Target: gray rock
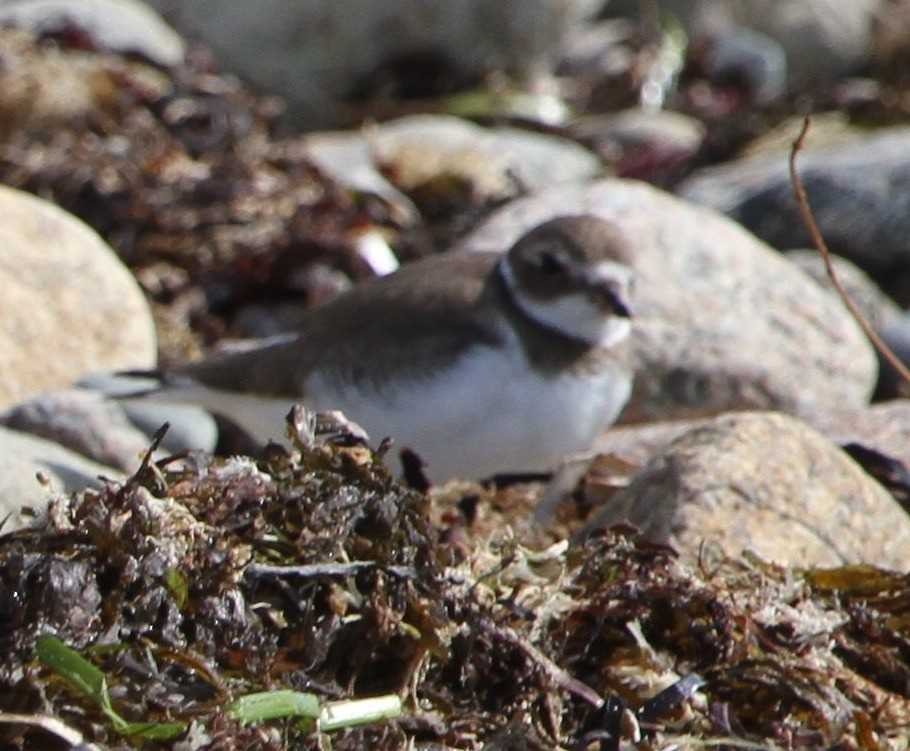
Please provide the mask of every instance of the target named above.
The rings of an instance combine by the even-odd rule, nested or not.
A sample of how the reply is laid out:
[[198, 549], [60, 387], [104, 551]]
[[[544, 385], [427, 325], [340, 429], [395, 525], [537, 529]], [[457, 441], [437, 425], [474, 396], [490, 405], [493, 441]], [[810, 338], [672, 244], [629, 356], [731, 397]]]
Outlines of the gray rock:
[[[903, 398], [859, 408], [819, 412], [807, 416], [803, 419], [838, 445], [858, 444], [902, 463], [910, 470], [910, 400]], [[707, 424], [711, 418], [692, 420], [657, 422], [634, 425], [617, 425], [604, 432], [592, 446], [591, 453], [609, 455], [634, 466], [641, 467], [678, 437], [689, 431]]]
[[88, 226], [54, 205], [22, 192], [0, 185], [0, 299], [0, 408], [17, 403], [41, 391], [64, 387], [88, 372], [152, 366], [157, 357], [154, 323], [146, 301], [134, 278], [113, 252]]
[[[78, 403], [89, 404], [100, 414], [111, 409], [111, 424], [120, 425], [127, 419], [131, 428], [141, 432], [141, 452], [146, 450], [150, 439], [166, 422], [169, 427], [160, 444], [162, 451], [174, 453], [198, 450], [213, 452], [218, 442], [219, 432], [216, 421], [210, 413], [200, 407], [190, 404], [166, 403], [150, 398], [143, 398], [143, 394], [156, 391], [161, 382], [153, 375], [112, 373], [94, 373], [80, 380], [78, 385], [85, 395], [78, 398]], [[124, 431], [123, 442], [129, 450], [118, 455], [127, 457], [126, 469], [132, 468], [135, 462], [129, 458], [136, 444], [133, 438], [128, 439]], [[97, 424], [99, 428], [104, 428], [96, 416], [94, 421], [87, 417], [79, 420], [83, 429], [89, 424]], [[98, 458], [93, 452], [83, 452], [94, 458]]]
[[700, 418], [689, 420], [656, 421], [647, 423], [615, 425], [599, 436], [592, 447], [591, 453], [599, 455], [609, 455], [636, 467], [642, 467], [654, 456], [665, 449], [672, 441], [687, 432], [708, 422], [714, 418]]
[[678, 181], [703, 143], [706, 133], [706, 127], [697, 120], [682, 114], [665, 110], [647, 112], [638, 108], [608, 115], [596, 115], [583, 118], [570, 125], [569, 132], [598, 154], [604, 162], [612, 167], [617, 176], [641, 179], [662, 186]]
[[571, 26], [564, 36], [559, 52], [559, 62], [557, 74], [571, 78], [573, 81], [586, 80], [592, 85], [603, 78], [615, 73], [617, 68], [624, 69], [630, 64], [630, 56], [626, 45], [634, 33], [633, 25], [626, 20], [612, 18]]
[[[874, 272], [910, 262], [910, 214], [907, 197], [910, 193], [910, 127], [898, 127], [856, 139], [852, 142], [821, 148], [812, 148], [811, 133], [806, 148], [798, 157], [798, 171], [805, 188], [814, 217], [831, 251], [855, 261], [864, 270]], [[798, 211], [790, 181], [786, 153], [757, 158], [697, 171], [679, 187], [679, 194], [686, 198], [722, 211], [780, 250], [807, 247], [811, 244]]]
[[331, 124], [337, 106], [381, 66], [415, 54], [449, 62], [463, 75], [475, 77], [494, 70], [504, 70], [522, 79], [537, 80], [549, 72], [565, 28], [601, 7], [603, 0], [391, 0], [312, 0], [293, 4], [282, 0], [258, 0], [254, 3], [239, 3], [234, 0], [151, 0], [151, 5], [161, 11], [185, 35], [197, 37], [211, 47], [226, 66], [268, 91], [286, 98], [292, 120], [309, 128]]
[[[886, 346], [891, 350], [901, 364], [910, 369], [910, 313], [905, 312], [878, 332]], [[879, 353], [880, 365], [880, 375], [875, 394], [876, 399], [883, 400], [892, 399], [910, 394], [910, 383], [905, 383], [897, 368]]]
[[874, 19], [882, 6], [881, 0], [770, 0], [727, 0], [733, 18], [738, 24], [762, 33], [781, 45], [786, 54], [788, 78], [792, 87], [803, 87], [810, 83], [830, 81], [857, 70], [868, 60], [871, 51]]
[[867, 403], [875, 382], [877, 367], [872, 349], [839, 300], [739, 226], [712, 211], [683, 202], [659, 190], [637, 182], [611, 179], [587, 184], [561, 186], [509, 203], [464, 241], [466, 250], [503, 250], [527, 228], [558, 214], [588, 212], [616, 222], [636, 247], [638, 280], [636, 288], [634, 342], [637, 361], [635, 390], [622, 419], [627, 422], [693, 418], [735, 409], [774, 409], [800, 415]]
[[207, 452], [214, 452], [219, 438], [219, 429], [215, 418], [208, 412], [200, 407], [186, 404], [166, 404], [150, 400], [136, 399], [122, 402], [121, 406], [132, 424], [142, 431], [145, 436], [152, 436], [167, 422], [168, 429], [161, 443], [161, 447], [164, 451], [175, 453], [201, 450]]
[[[549, 185], [592, 178], [601, 171], [601, 162], [593, 153], [568, 139], [506, 127], [485, 128], [457, 117], [437, 115], [418, 115], [397, 119], [358, 133], [317, 133], [306, 137], [306, 148], [313, 162], [342, 185], [379, 196], [392, 205], [404, 220], [413, 220], [419, 212], [400, 189], [411, 190], [441, 178], [456, 177], [469, 186], [473, 195], [481, 199], [501, 199], [516, 195], [522, 190], [533, 192]], [[384, 175], [394, 175], [394, 186]]]
[[145, 4], [134, 0], [0, 0], [0, 24], [12, 25], [40, 32], [53, 32], [72, 26], [85, 30], [99, 47], [116, 52], [137, 53], [164, 67], [173, 66], [181, 62], [185, 53], [185, 44], [182, 38]]
[[[58, 493], [67, 494], [91, 487], [101, 487], [100, 477], [120, 479], [119, 473], [114, 469], [92, 462], [53, 442], [6, 428], [0, 426], [0, 516], [8, 513], [13, 515], [3, 530], [8, 530], [22, 525], [28, 519], [21, 514], [22, 507], [29, 507], [38, 512], [43, 511], [50, 496]], [[45, 479], [39, 482], [38, 475]]]
[[886, 491], [830, 440], [800, 421], [776, 413], [741, 413], [722, 416], [683, 434], [649, 462], [625, 489], [609, 504], [591, 527], [629, 521], [639, 526], [648, 538], [675, 546], [689, 561], [703, 560], [715, 551], [734, 556], [747, 549], [770, 561], [789, 566], [829, 566], [864, 563], [904, 571], [910, 563], [910, 518]]
[[178, 453], [195, 450], [213, 451], [218, 441], [218, 428], [213, 417], [201, 408], [190, 405], [165, 404], [143, 399], [116, 400], [107, 398], [102, 392], [81, 388], [44, 392], [0, 414], [0, 424], [15, 430], [51, 440], [96, 462], [127, 472], [135, 471], [150, 445], [152, 436], [167, 422], [169, 428], [160, 444], [159, 457], [163, 453]]
[[106, 399], [100, 393], [79, 389], [71, 389], [42, 393], [0, 415], [0, 422], [9, 428], [53, 441], [97, 462], [126, 471], [134, 471], [149, 446], [149, 439], [129, 421], [117, 403]]
[[861, 409], [844, 409], [816, 415], [813, 426], [834, 441], [841, 445], [852, 443], [860, 445], [901, 462], [910, 470], [910, 400], [904, 398], [877, 404]]
[[[887, 296], [867, 274], [849, 260], [839, 256], [832, 256], [831, 261], [836, 275], [842, 286], [859, 311], [876, 332], [880, 332], [898, 321], [901, 316], [901, 309], [891, 298]], [[785, 257], [796, 265], [824, 288], [835, 293], [834, 285], [828, 276], [823, 259], [816, 250], [799, 249], [786, 252]]]
[[409, 224], [417, 223], [419, 211], [410, 199], [393, 185], [380, 171], [374, 161], [368, 142], [360, 132], [349, 131], [314, 132], [306, 137], [305, 146], [308, 157], [316, 167], [340, 185], [358, 193], [375, 196], [383, 200], [393, 211], [398, 219]]
[[760, 106], [770, 104], [780, 99], [786, 94], [788, 69], [787, 56], [780, 44], [764, 34], [738, 26], [734, 26], [715, 33], [705, 44], [703, 55], [704, 71], [710, 81], [723, 85], [729, 81], [740, 81], [751, 102]]
[[508, 127], [485, 128], [456, 117], [435, 115], [415, 115], [388, 122], [370, 132], [368, 142], [376, 161], [391, 168], [401, 185], [414, 187], [444, 175], [464, 176], [475, 188], [479, 195], [492, 197], [516, 194], [519, 186], [526, 191], [534, 192], [546, 186], [591, 178], [601, 170], [601, 164], [597, 157], [585, 148], [567, 139]]

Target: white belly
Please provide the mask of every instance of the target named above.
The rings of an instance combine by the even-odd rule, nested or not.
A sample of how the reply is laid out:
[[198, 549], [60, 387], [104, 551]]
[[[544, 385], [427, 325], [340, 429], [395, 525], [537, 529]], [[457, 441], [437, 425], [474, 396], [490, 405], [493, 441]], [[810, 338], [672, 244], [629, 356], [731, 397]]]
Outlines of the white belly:
[[589, 448], [595, 436], [615, 419], [629, 397], [631, 380], [613, 370], [551, 378], [534, 374], [518, 353], [479, 347], [476, 353], [464, 358], [444, 375], [391, 390], [366, 396], [333, 387], [325, 379], [313, 378], [307, 385], [307, 405], [316, 410], [339, 409], [366, 429], [375, 443], [387, 436], [393, 437], [399, 447], [409, 446], [425, 460], [427, 473], [436, 482], [454, 477], [481, 478], [496, 473], [550, 470], [564, 455]]
[[[499, 350], [481, 347], [435, 378], [409, 382], [398, 388], [362, 393], [317, 376], [307, 381], [305, 405], [315, 411], [338, 409], [365, 428], [374, 445], [390, 435], [399, 447], [410, 447], [425, 460], [427, 475], [437, 483], [451, 478], [477, 479], [504, 472], [532, 472], [552, 469], [564, 455], [589, 448], [597, 434], [614, 421], [628, 399], [632, 380], [612, 366], [597, 372], [564, 375], [554, 378], [534, 374], [516, 347]], [[294, 401], [217, 392], [201, 387], [159, 393], [158, 400], [193, 402], [231, 418], [262, 442], [285, 440], [285, 417]]]

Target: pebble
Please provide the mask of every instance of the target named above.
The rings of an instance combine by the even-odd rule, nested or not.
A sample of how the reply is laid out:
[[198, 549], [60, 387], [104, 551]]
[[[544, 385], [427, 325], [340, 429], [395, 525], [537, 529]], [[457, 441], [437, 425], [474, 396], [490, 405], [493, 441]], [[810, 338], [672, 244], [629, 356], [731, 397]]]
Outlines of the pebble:
[[[895, 301], [885, 294], [874, 280], [854, 263], [840, 256], [831, 255], [831, 262], [838, 280], [851, 300], [865, 319], [875, 331], [880, 332], [898, 321], [902, 312], [900, 307]], [[796, 265], [826, 290], [835, 292], [835, 288], [828, 275], [821, 255], [815, 249], [798, 249], [785, 252], [783, 256]]]
[[[902, 398], [858, 408], [839, 408], [829, 412], [818, 412], [805, 418], [806, 422], [839, 445], [858, 444], [889, 457], [910, 467], [910, 399]], [[640, 467], [685, 432], [704, 425], [712, 418], [680, 421], [660, 421], [644, 424], [614, 426], [600, 435], [592, 448], [592, 453], [613, 456], [626, 463]]]
[[106, 399], [99, 393], [82, 389], [66, 389], [42, 393], [8, 410], [0, 416], [0, 422], [6, 427], [53, 441], [97, 462], [125, 471], [135, 471], [143, 454], [149, 445], [149, 439], [129, 421], [117, 403]]
[[705, 140], [706, 128], [699, 120], [683, 114], [664, 110], [648, 112], [637, 108], [607, 115], [594, 115], [577, 120], [569, 129], [570, 133], [600, 156], [602, 160], [614, 170], [617, 176], [640, 179], [659, 186], [675, 184], [686, 171]]
[[[760, 48], [743, 47], [743, 40], [726, 39], [728, 35], [742, 34], [741, 29], [756, 32], [780, 47], [786, 57], [786, 73], [790, 89], [798, 89], [813, 83], [830, 82], [859, 69], [869, 58], [873, 42], [873, 28], [878, 14], [886, 12], [882, 0], [730, 0], [660, 0], [661, 17], [681, 24], [692, 41], [698, 42], [706, 37], [718, 40], [727, 46], [739, 45], [743, 62], [755, 62], [754, 55]], [[612, 0], [607, 9], [607, 14], [639, 17], [641, 5], [635, 0]], [[772, 75], [777, 76], [777, 68], [771, 68]]]
[[601, 172], [602, 166], [597, 156], [584, 147], [566, 138], [503, 126], [486, 128], [457, 117], [441, 115], [416, 115], [397, 119], [368, 129], [360, 133], [334, 132], [312, 134], [306, 138], [306, 149], [314, 163], [334, 180], [353, 189], [378, 196], [390, 204], [403, 219], [414, 222], [419, 212], [405, 194], [440, 181], [440, 192], [452, 191], [451, 180], [455, 179], [476, 200], [501, 200], [556, 184], [590, 179]]
[[[891, 321], [878, 332], [883, 342], [892, 352], [899, 362], [910, 369], [910, 313], [905, 311], [895, 319]], [[897, 369], [879, 353], [880, 367], [880, 375], [875, 394], [876, 400], [884, 400], [893, 399], [899, 396], [910, 394], [910, 384], [904, 382]]]

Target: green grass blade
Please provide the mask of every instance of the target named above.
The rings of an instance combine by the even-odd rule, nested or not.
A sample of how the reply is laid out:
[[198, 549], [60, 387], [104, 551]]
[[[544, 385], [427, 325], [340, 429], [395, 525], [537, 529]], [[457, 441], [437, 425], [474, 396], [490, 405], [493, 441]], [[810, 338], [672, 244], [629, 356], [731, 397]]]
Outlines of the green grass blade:
[[49, 635], [43, 635], [36, 640], [34, 652], [38, 659], [67, 680], [71, 684], [99, 706], [102, 711], [109, 719], [114, 729], [118, 734], [160, 740], [171, 739], [185, 732], [185, 726], [181, 723], [128, 722], [116, 712], [112, 705], [107, 686], [106, 676], [102, 671], [56, 637]]
[[131, 723], [129, 722], [122, 726], [115, 728], [118, 734], [152, 740], [170, 740], [183, 734], [186, 730], [185, 724], [178, 722], [139, 722]]
[[291, 690], [277, 690], [244, 695], [227, 705], [227, 712], [244, 723], [251, 723], [265, 720], [289, 717], [303, 717], [315, 720], [319, 718], [321, 709], [318, 697], [314, 694], [299, 692]]
[[49, 635], [41, 635], [36, 641], [34, 652], [38, 659], [63, 677], [77, 689], [103, 708], [107, 697], [106, 680], [104, 673], [74, 650], [68, 647], [57, 637]]

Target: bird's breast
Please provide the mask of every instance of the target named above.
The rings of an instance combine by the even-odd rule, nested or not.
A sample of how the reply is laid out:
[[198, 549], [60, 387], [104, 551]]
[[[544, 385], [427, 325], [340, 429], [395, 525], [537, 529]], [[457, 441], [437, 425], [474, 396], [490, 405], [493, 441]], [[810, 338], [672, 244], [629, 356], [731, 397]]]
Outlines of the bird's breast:
[[629, 396], [631, 377], [611, 359], [593, 359], [584, 366], [555, 372], [536, 368], [516, 340], [497, 347], [482, 345], [467, 349], [456, 361], [435, 372], [425, 372], [421, 377], [399, 380], [393, 378], [369, 388], [345, 382], [330, 374], [316, 373], [306, 382], [307, 405], [316, 410], [339, 409], [366, 429], [375, 443], [390, 435], [398, 445], [411, 447], [427, 461], [429, 476], [438, 481], [454, 477], [477, 478], [504, 471], [539, 471], [551, 468], [564, 454], [587, 449], [597, 434], [614, 420]]

